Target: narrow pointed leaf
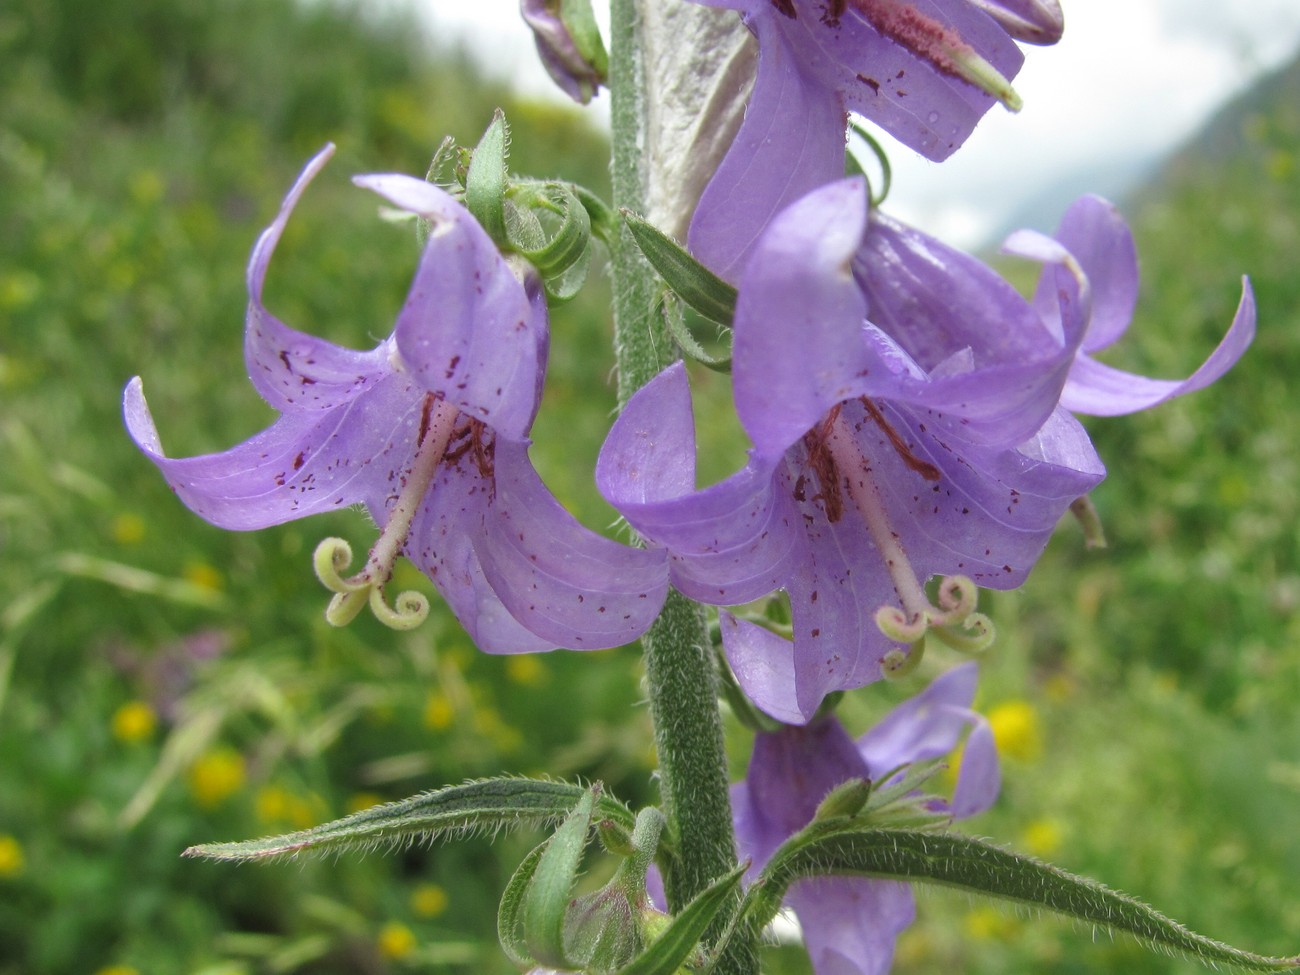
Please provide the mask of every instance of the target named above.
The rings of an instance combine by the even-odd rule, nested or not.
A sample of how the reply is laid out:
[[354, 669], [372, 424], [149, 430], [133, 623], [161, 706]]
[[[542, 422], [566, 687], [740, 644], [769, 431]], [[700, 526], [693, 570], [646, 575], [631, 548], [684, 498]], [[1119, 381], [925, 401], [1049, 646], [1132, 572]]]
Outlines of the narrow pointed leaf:
[[[413, 842], [427, 842], [447, 834], [461, 835], [524, 826], [543, 825], [563, 820], [587, 791], [581, 786], [568, 783], [520, 778], [499, 778], [477, 781], [423, 793], [401, 801], [377, 806], [312, 829], [251, 841], [197, 845], [186, 850], [183, 855], [221, 860], [264, 860], [306, 852], [335, 852], [386, 845], [407, 845]], [[635, 823], [632, 813], [616, 800], [602, 794], [596, 806], [597, 815], [630, 832]]]
[[658, 306], [660, 316], [667, 330], [679, 347], [686, 358], [696, 361], [715, 371], [726, 373], [731, 371], [732, 356], [719, 357], [711, 356], [695, 338], [687, 327], [678, 297], [672, 292], [665, 292]]
[[473, 152], [466, 177], [465, 205], [496, 243], [506, 243], [506, 229], [504, 211], [504, 199], [506, 188], [506, 159], [509, 140], [508, 126], [504, 115], [499, 109], [494, 113], [492, 121]]
[[796, 879], [829, 875], [852, 875], [935, 883], [1045, 909], [1111, 930], [1130, 933], [1150, 945], [1179, 952], [1210, 966], [1225, 964], [1252, 971], [1285, 971], [1300, 967], [1300, 957], [1274, 958], [1243, 951], [1195, 933], [1131, 897], [1049, 865], [964, 836], [897, 829], [871, 829], [848, 825], [838, 830], [822, 828], [809, 835], [798, 834], [778, 850], [750, 891], [745, 910], [747, 923], [758, 929], [774, 917], [786, 890]]
[[502, 948], [511, 961], [522, 967], [531, 966], [534, 961], [528, 951], [523, 932], [523, 907], [525, 895], [528, 890], [541, 858], [549, 842], [549, 837], [529, 853], [516, 869], [502, 896], [498, 912], [498, 937]]
[[624, 219], [633, 238], [647, 259], [669, 286], [693, 309], [710, 320], [730, 327], [734, 314], [737, 292], [735, 288], [720, 278], [689, 254], [686, 249], [649, 223], [628, 211], [623, 211]]
[[537, 864], [522, 904], [525, 941], [529, 952], [539, 963], [556, 968], [573, 968], [565, 952], [564, 939], [565, 919], [572, 889], [576, 881], [587, 839], [597, 790], [593, 788], [585, 792], [570, 814], [547, 842]]
[[677, 914], [663, 931], [645, 951], [620, 971], [617, 975], [673, 975], [696, 951], [706, 931], [723, 910], [733, 904], [735, 895], [748, 863], [739, 866], [710, 885]]

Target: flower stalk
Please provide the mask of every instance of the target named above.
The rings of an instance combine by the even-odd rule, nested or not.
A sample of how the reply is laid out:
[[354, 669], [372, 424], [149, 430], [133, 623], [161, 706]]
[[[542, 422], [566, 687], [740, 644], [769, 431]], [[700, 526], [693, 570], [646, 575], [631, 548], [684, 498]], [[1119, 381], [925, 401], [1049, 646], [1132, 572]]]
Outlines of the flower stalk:
[[[732, 871], [737, 864], [715, 673], [704, 616], [699, 606], [671, 590], [661, 616], [642, 640], [659, 763], [659, 781], [670, 834], [676, 837], [680, 855], [666, 870], [665, 887], [670, 911], [680, 910], [714, 881]], [[642, 143], [645, 133], [645, 89], [640, 18], [636, 0], [611, 0], [610, 72], [614, 207], [644, 213], [645, 160], [653, 156]], [[624, 226], [613, 249], [615, 334], [620, 406], [678, 356], [676, 345], [654, 312], [656, 293], [655, 274]], [[754, 975], [758, 970], [753, 942], [734, 937], [714, 970], [721, 975]]]

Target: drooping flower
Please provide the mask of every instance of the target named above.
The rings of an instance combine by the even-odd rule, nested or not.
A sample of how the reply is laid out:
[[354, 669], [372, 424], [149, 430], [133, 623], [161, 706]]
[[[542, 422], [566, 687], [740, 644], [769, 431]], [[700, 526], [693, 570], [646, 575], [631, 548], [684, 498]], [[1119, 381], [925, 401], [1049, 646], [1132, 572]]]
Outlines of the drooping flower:
[[246, 363], [256, 390], [281, 415], [270, 427], [226, 452], [183, 459], [166, 458], [137, 376], [126, 388], [124, 410], [129, 433], [188, 507], [217, 526], [239, 530], [256, 529], [353, 504], [363, 504], [382, 530], [363, 571], [348, 580], [338, 576], [348, 557], [339, 546], [317, 556], [317, 571], [336, 590], [333, 621], [346, 622], [368, 601], [383, 615], [382, 589], [399, 554], [405, 554], [429, 576], [480, 649], [494, 653], [615, 646], [636, 638], [654, 618], [666, 591], [666, 571], [657, 558], [602, 538], [575, 522], [546, 490], [527, 458], [527, 435], [539, 404], [548, 343], [546, 304], [539, 281], [529, 267], [516, 273], [467, 210], [437, 186], [402, 175], [365, 175], [355, 180], [401, 208], [431, 221], [432, 229], [392, 335], [369, 353], [345, 349], [285, 325], [262, 305], [263, 284], [270, 258], [298, 199], [332, 153], [330, 146], [311, 161], [255, 247], [248, 268], [249, 301], [245, 337]]
[[[610, 433], [596, 470], [601, 491], [641, 534], [670, 552], [673, 583], [691, 598], [716, 605], [739, 605], [783, 588], [790, 597], [794, 645], [791, 679], [779, 678], [792, 654], [788, 642], [744, 620], [723, 627], [724, 645], [741, 684], [759, 706], [789, 722], [807, 721], [830, 691], [865, 685], [907, 661], [902, 649], [932, 627], [958, 643], [973, 619], [974, 585], [1007, 589], [1021, 584], [1068, 505], [1100, 483], [1105, 471], [1080, 424], [1058, 402], [1088, 336], [1122, 332], [1125, 226], [1114, 209], [1092, 197], [1067, 212], [1062, 233], [1082, 259], [1057, 240], [1021, 231], [1010, 247], [1045, 264], [1037, 303], [1028, 303], [985, 265], [868, 208], [863, 183], [845, 179], [812, 193], [779, 215], [758, 242], [741, 278], [735, 317], [733, 382], [737, 415], [754, 445], [746, 467], [716, 486], [695, 490], [692, 417], [685, 371], [671, 367], [634, 397]], [[1228, 336], [1187, 388], [1209, 382], [1239, 356], [1254, 326], [1248, 291]], [[922, 587], [933, 576], [943, 576], [936, 606]]]
[[[883, 779], [904, 765], [937, 760], [952, 752], [969, 727], [953, 798], [947, 809], [929, 802], [928, 809], [962, 819], [989, 808], [1000, 787], [996, 749], [986, 723], [971, 708], [977, 677], [977, 666], [966, 663], [937, 679], [922, 693], [895, 708], [871, 730], [855, 742], [833, 716], [806, 727], [785, 726], [774, 732], [758, 733], [746, 778], [731, 789], [739, 855], [753, 858], [750, 880], [764, 867], [781, 843], [807, 825], [830, 790], [853, 779], [867, 779], [877, 791], [891, 783]], [[875, 975], [888, 971], [897, 936], [915, 917], [915, 903], [909, 886], [902, 882], [849, 877], [824, 877], [797, 881], [787, 893], [786, 904], [797, 914], [814, 970], [819, 975]]]
[[580, 104], [588, 104], [604, 83], [607, 69], [606, 54], [589, 3], [560, 0], [520, 0], [521, 16], [532, 31], [540, 59], [554, 82], [571, 98]]
[[696, 0], [739, 11], [759, 42], [759, 65], [743, 126], [702, 196], [687, 238], [693, 254], [724, 278], [735, 280], [759, 234], [776, 213], [810, 191], [843, 176], [847, 112], [855, 112], [873, 121], [908, 146], [935, 162], [946, 158], [966, 140], [981, 117], [999, 98], [1015, 107], [1019, 104], [1009, 82], [1024, 60], [1012, 37], [1034, 33], [1024, 24], [1037, 25], [1044, 41], [1051, 36], [1051, 0], [913, 0]]

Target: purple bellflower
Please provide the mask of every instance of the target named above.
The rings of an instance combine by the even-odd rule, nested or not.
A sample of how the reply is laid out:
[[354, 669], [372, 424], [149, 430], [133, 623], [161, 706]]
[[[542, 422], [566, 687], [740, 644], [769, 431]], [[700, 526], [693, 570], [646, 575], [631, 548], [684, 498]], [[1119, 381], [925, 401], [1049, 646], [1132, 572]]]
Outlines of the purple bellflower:
[[[739, 420], [753, 443], [747, 466], [717, 485], [696, 491], [690, 399], [684, 368], [672, 366], [635, 395], [610, 432], [596, 469], [602, 493], [644, 537], [670, 551], [673, 584], [695, 600], [720, 606], [746, 603], [783, 588], [790, 597], [794, 645], [751, 623], [723, 614], [723, 646], [742, 686], [761, 708], [789, 723], [807, 722], [829, 692], [865, 685], [915, 659], [903, 650], [929, 631], [962, 648], [989, 640], [986, 620], [974, 612], [976, 585], [1002, 589], [1020, 586], [1067, 506], [1099, 484], [1105, 472], [1082, 426], [1059, 402], [1068, 384], [1075, 400], [1108, 400], [1086, 351], [1109, 343], [1125, 329], [1136, 275], [1131, 240], [1116, 210], [1094, 197], [1070, 207], [1057, 240], [1022, 230], [1008, 241], [1008, 249], [1044, 263], [1043, 281], [1032, 304], [983, 264], [869, 208], [861, 180], [840, 180], [810, 194], [780, 214], [759, 240], [741, 278], [734, 322], [733, 392]], [[1230, 333], [1203, 368], [1186, 383], [1156, 384], [1143, 402], [1204, 386], [1236, 361], [1253, 333], [1254, 313], [1248, 289]], [[942, 576], [935, 606], [923, 586], [933, 576]], [[1119, 405], [1134, 407], [1134, 395], [1122, 393]]]
[[345, 624], [368, 602], [389, 625], [415, 625], [428, 609], [422, 596], [394, 611], [381, 595], [397, 557], [403, 553], [428, 575], [479, 648], [492, 653], [612, 647], [634, 640], [656, 616], [668, 584], [662, 559], [603, 538], [574, 521], [544, 487], [528, 460], [526, 439], [538, 407], [547, 352], [547, 312], [542, 289], [531, 267], [509, 264], [468, 211], [440, 188], [403, 175], [367, 175], [354, 180], [400, 208], [431, 221], [432, 229], [392, 335], [369, 353], [349, 350], [288, 327], [262, 305], [263, 283], [271, 256], [299, 197], [333, 152], [329, 146], [309, 163], [251, 253], [244, 355], [254, 387], [280, 415], [270, 427], [226, 452], [182, 459], [166, 458], [137, 376], [126, 388], [124, 410], [128, 431], [186, 505], [214, 525], [248, 531], [353, 504], [364, 505], [382, 530], [362, 571], [347, 579], [338, 574], [352, 558], [344, 542], [332, 539], [317, 550], [317, 573], [336, 594], [327, 617]]
[[1014, 41], [1006, 19], [1042, 24], [1052, 18], [1023, 8], [1041, 8], [1041, 0], [977, 3], [969, 0], [700, 0], [697, 2], [739, 10], [759, 43], [759, 66], [743, 125], [702, 197], [688, 235], [689, 248], [700, 260], [726, 279], [735, 281], [754, 242], [775, 214], [810, 191], [843, 176], [847, 112], [858, 112], [930, 160], [941, 161], [958, 148], [998, 97], [1015, 109], [1020, 103], [1008, 80], [1019, 70], [1024, 58]]
[[[762, 869], [782, 842], [809, 824], [823, 799], [834, 788], [853, 779], [870, 780], [874, 793], [890, 787], [900, 766], [937, 760], [953, 751], [969, 726], [952, 802], [926, 801], [926, 811], [961, 819], [986, 810], [997, 797], [1000, 780], [996, 749], [989, 724], [970, 708], [978, 675], [976, 665], [968, 662], [936, 679], [920, 694], [898, 706], [855, 742], [833, 716], [805, 727], [788, 726], [757, 734], [746, 778], [731, 789], [739, 854], [753, 859], [750, 879]], [[798, 881], [788, 891], [785, 904], [796, 913], [816, 975], [879, 975], [889, 970], [897, 935], [915, 919], [915, 903], [909, 886], [903, 882], [850, 877], [824, 877]]]

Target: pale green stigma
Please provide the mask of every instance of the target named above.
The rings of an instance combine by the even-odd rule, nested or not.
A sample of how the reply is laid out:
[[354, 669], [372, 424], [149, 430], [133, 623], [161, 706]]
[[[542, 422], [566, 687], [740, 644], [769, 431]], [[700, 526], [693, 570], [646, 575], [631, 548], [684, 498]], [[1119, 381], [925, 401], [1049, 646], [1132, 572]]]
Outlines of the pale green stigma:
[[384, 597], [384, 590], [409, 533], [414, 517], [432, 484], [434, 475], [451, 439], [458, 414], [457, 408], [431, 394], [424, 399], [419, 435], [412, 464], [386, 522], [361, 571], [347, 578], [341, 574], [352, 563], [352, 547], [342, 538], [326, 538], [314, 552], [314, 571], [325, 587], [335, 594], [326, 610], [326, 620], [337, 627], [351, 622], [368, 603], [377, 620], [394, 629], [405, 630], [418, 626], [428, 616], [429, 602], [424, 595], [414, 591], [401, 592], [391, 607]]

